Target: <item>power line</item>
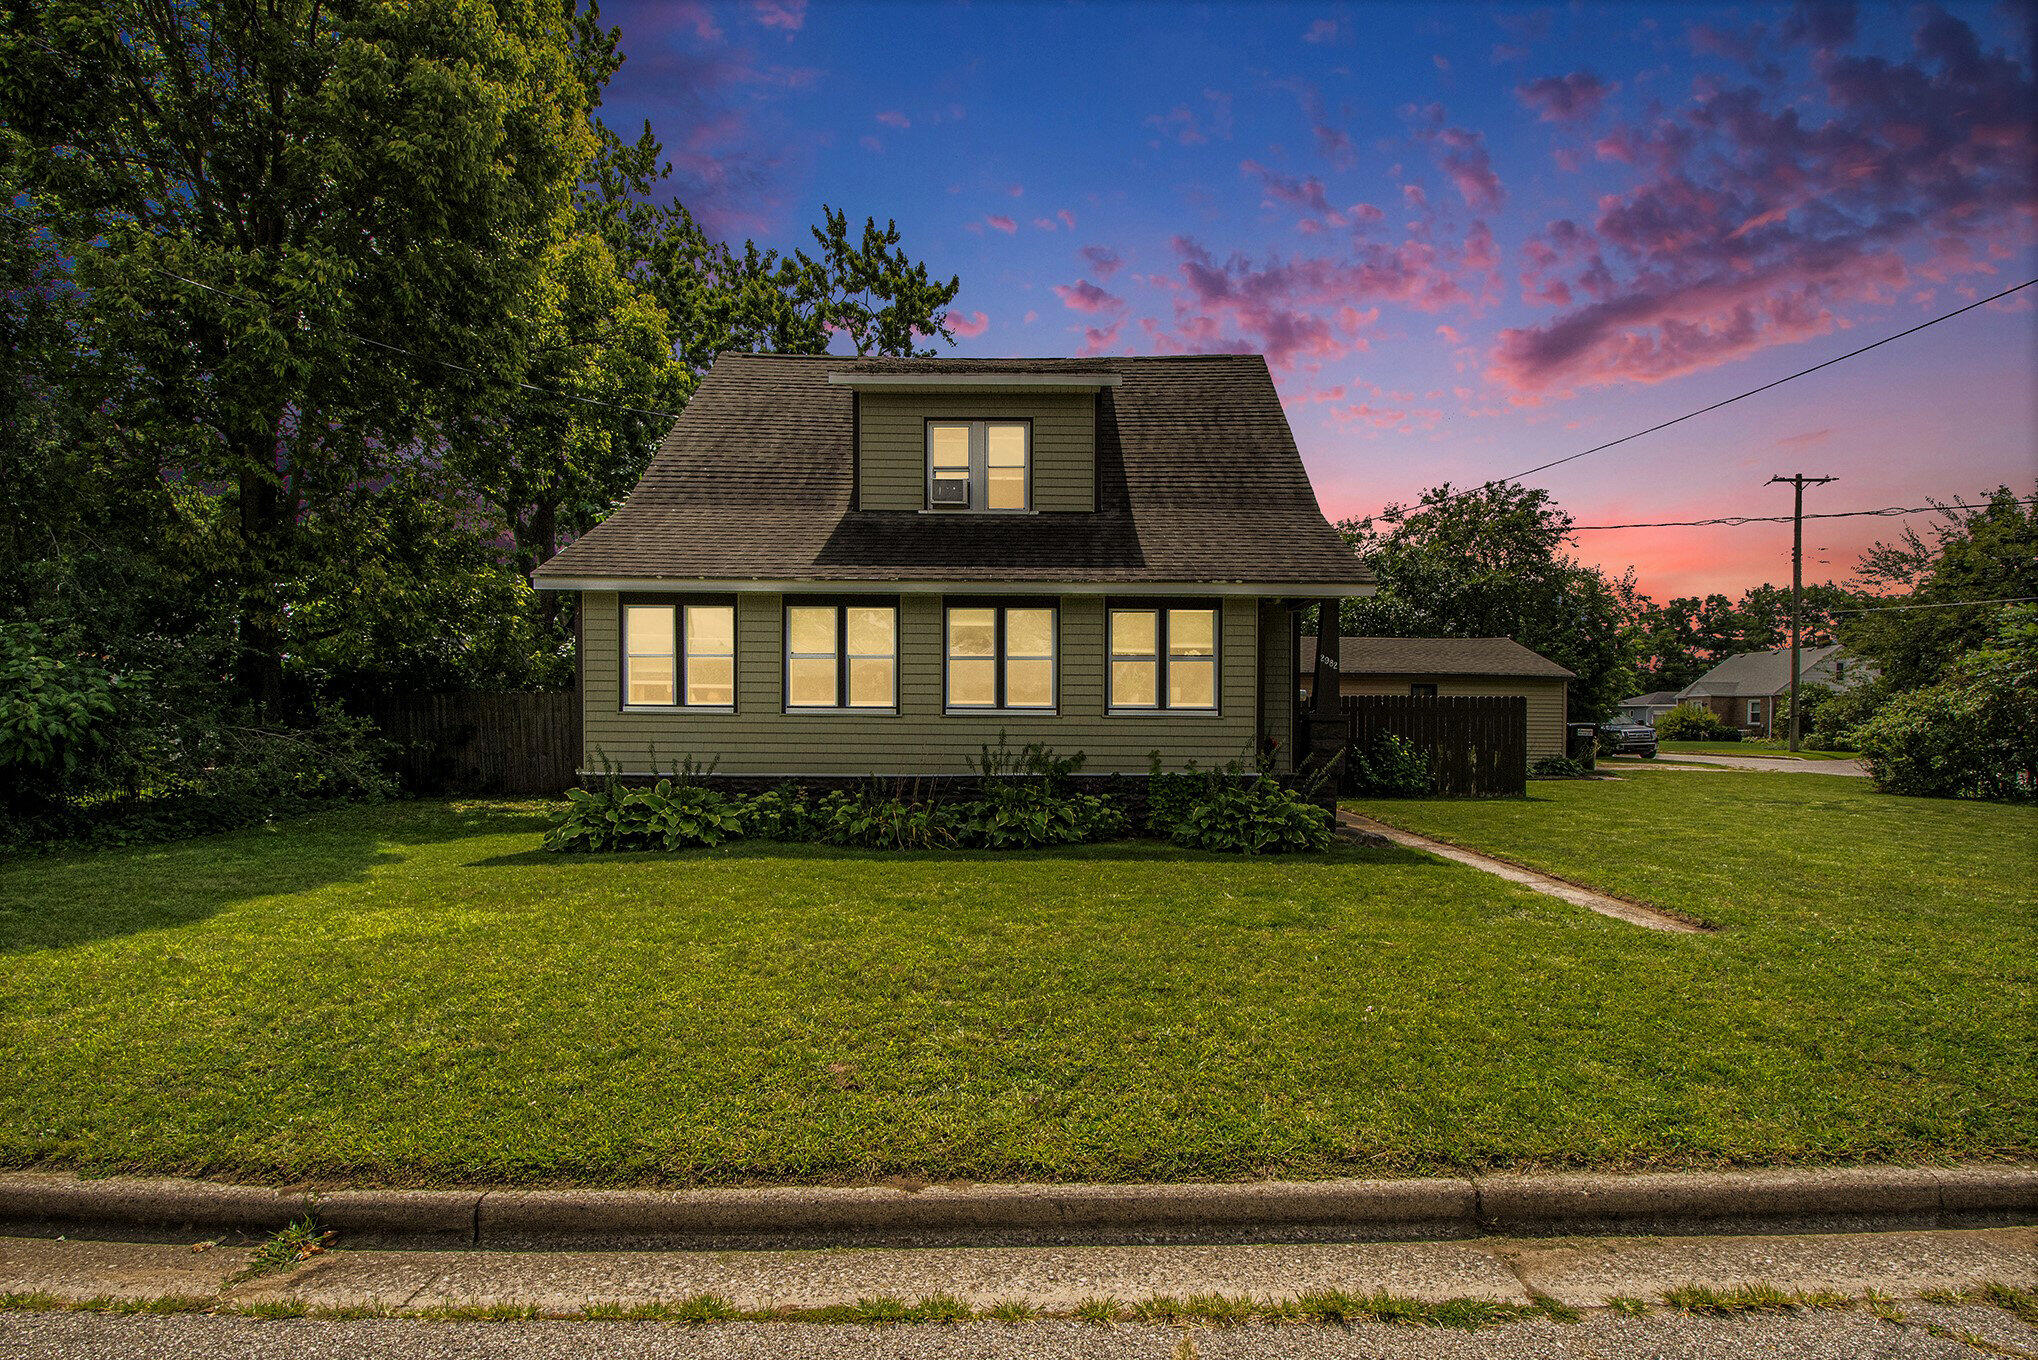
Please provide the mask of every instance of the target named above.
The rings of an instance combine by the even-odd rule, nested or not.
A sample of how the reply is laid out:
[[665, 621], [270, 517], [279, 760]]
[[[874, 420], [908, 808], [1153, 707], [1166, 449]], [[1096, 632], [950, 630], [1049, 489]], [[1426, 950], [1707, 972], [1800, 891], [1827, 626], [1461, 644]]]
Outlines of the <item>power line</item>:
[[[1612, 448], [1711, 412], [1816, 372], [1974, 310], [2038, 283], [2038, 279], [2029, 279], [1962, 307], [1929, 319], [1903, 331], [1885, 337], [1812, 366], [1649, 427], [1502, 478], [1492, 479], [1488, 482], [1515, 482], [1532, 475]], [[1477, 488], [1469, 488], [1429, 504], [1441, 504], [1476, 492]]]
[[[486, 381], [497, 381], [491, 375], [470, 365], [426, 354], [339, 327], [339, 332], [358, 342], [479, 377]], [[633, 414], [678, 420], [679, 413], [608, 402], [512, 379], [510, 385], [531, 392]], [[249, 304], [274, 309], [274, 305], [262, 299], [221, 288], [190, 278], [160, 265], [152, 265], [158, 272], [184, 283], [227, 298]]]
[[[1697, 520], [1581, 525], [1572, 525], [1569, 532], [1599, 531], [1667, 527], [1733, 527], [1761, 523], [1788, 523], [1794, 518], [1789, 515], [1751, 516], [1728, 516]], [[1989, 508], [1995, 501], [1978, 503], [1949, 502], [1917, 507], [1896, 506], [1841, 512], [1806, 513], [1806, 520], [1858, 517], [1890, 517], [1941, 510], [1969, 510]], [[2029, 503], [2038, 504], [2038, 497], [2013, 497], [2017, 504]]]
[[1924, 609], [1934, 609], [1987, 606], [2038, 602], [2038, 596], [1983, 600], [1948, 602], [1933, 602], [1824, 611], [1830, 615], [1839, 615]]

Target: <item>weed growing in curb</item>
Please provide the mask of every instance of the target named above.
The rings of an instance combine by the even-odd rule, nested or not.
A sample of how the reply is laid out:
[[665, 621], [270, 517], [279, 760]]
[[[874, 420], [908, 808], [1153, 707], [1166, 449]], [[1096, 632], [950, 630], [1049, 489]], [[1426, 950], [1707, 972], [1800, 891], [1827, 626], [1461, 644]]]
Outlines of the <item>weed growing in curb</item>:
[[1821, 1309], [1844, 1306], [1853, 1301], [1848, 1296], [1830, 1291], [1785, 1291], [1763, 1283], [1747, 1283], [1721, 1291], [1695, 1284], [1682, 1286], [1666, 1292], [1663, 1297], [1666, 1304], [1684, 1313], [1717, 1316], [1729, 1316], [1752, 1312], [1793, 1312], [1804, 1308]]
[[1024, 1300], [1013, 1299], [994, 1302], [984, 1312], [983, 1316], [989, 1320], [1007, 1323], [1019, 1323], [1037, 1320], [1041, 1317], [1041, 1310]]
[[310, 1216], [306, 1215], [276, 1232], [253, 1251], [244, 1267], [227, 1280], [229, 1287], [269, 1274], [286, 1270], [313, 1256], [326, 1251], [326, 1243], [335, 1235], [329, 1231], [321, 1231]]
[[1647, 1316], [1651, 1306], [1644, 1300], [1628, 1296], [1615, 1296], [1606, 1300], [1605, 1306], [1609, 1311], [1622, 1316], [1636, 1317]]
[[1090, 1297], [1079, 1301], [1073, 1312], [1074, 1318], [1079, 1321], [1100, 1324], [1114, 1323], [1121, 1319], [1124, 1310], [1116, 1300], [1106, 1297]]

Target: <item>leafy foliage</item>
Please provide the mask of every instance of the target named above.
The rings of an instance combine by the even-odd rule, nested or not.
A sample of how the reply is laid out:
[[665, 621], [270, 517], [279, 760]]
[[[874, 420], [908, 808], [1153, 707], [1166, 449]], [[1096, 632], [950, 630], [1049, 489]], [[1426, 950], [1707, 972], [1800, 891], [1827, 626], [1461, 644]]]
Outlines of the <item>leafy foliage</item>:
[[1590, 773], [1583, 764], [1566, 756], [1543, 756], [1531, 763], [1530, 772], [1533, 776], [1548, 778], [1581, 778]]
[[1572, 670], [1578, 676], [1570, 690], [1573, 715], [1597, 720], [1631, 692], [1639, 639], [1632, 620], [1637, 607], [1631, 575], [1615, 581], [1564, 553], [1564, 544], [1572, 522], [1545, 490], [1492, 482], [1464, 493], [1445, 485], [1425, 491], [1415, 506], [1390, 506], [1376, 518], [1345, 521], [1337, 527], [1379, 580], [1376, 595], [1345, 601], [1340, 623], [1347, 635], [1479, 637], [1508, 637]]
[[1688, 703], [1682, 704], [1658, 716], [1656, 728], [1659, 741], [1709, 741], [1736, 742], [1742, 739], [1741, 731], [1721, 719], [1708, 707]]
[[114, 679], [103, 667], [85, 658], [57, 656], [41, 629], [31, 624], [0, 624], [0, 771], [10, 782], [10, 797], [17, 795], [28, 781], [69, 774], [114, 713]]
[[593, 789], [569, 789], [566, 807], [544, 837], [544, 848], [558, 852], [652, 849], [672, 850], [720, 844], [743, 834], [744, 824], [737, 802], [698, 785], [676, 784], [667, 777], [648, 787], [631, 788], [611, 774]]
[[2038, 506], [2005, 485], [1985, 495], [1962, 498], [1987, 505], [1979, 510], [1943, 509], [1924, 535], [1910, 529], [1895, 543], [1877, 543], [1870, 549], [1857, 573], [1862, 582], [1882, 596], [1901, 595], [1887, 602], [1944, 606], [1862, 613], [1844, 622], [1841, 638], [1851, 650], [1877, 664], [1889, 686], [1900, 692], [1944, 680], [1968, 652], [1984, 645], [1997, 628], [2003, 607], [1959, 602], [2038, 598]]
[[1202, 850], [1249, 854], [1319, 852], [1330, 845], [1334, 819], [1330, 812], [1268, 774], [1237, 778], [1214, 773], [1191, 798], [1176, 806], [1164, 828], [1167, 838], [1178, 844]]
[[1354, 788], [1358, 793], [1379, 796], [1421, 796], [1433, 790], [1433, 774], [1427, 754], [1419, 750], [1408, 740], [1393, 733], [1381, 733], [1369, 750], [1347, 750], [1346, 759], [1351, 763]]
[[2026, 605], [2006, 611], [1994, 636], [1960, 660], [1945, 681], [1895, 697], [1853, 732], [1854, 738], [1878, 786], [1891, 792], [1930, 797], [1967, 797], [2024, 802], [2038, 797], [2038, 608]]
[[[1735, 599], [1721, 593], [1673, 598], [1661, 604], [1641, 598], [1636, 619], [1640, 634], [1641, 690], [1680, 690], [1727, 657], [1744, 653], [1774, 650], [1789, 645], [1790, 589], [1765, 583], [1748, 589]], [[1838, 640], [1844, 610], [1862, 605], [1868, 598], [1862, 592], [1828, 582], [1805, 585], [1802, 600], [1803, 644], [1808, 647], [1828, 645]]]

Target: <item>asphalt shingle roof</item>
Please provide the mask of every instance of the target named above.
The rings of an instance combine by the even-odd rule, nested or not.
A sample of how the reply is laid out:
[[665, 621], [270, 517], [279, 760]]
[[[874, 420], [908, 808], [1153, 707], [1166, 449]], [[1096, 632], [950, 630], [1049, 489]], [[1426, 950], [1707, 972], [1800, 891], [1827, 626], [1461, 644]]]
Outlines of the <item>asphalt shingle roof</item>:
[[[1680, 693], [1695, 696], [1766, 696], [1778, 694], [1790, 686], [1789, 652], [1786, 648], [1768, 652], [1739, 654], [1724, 659]], [[1800, 679], [1838, 651], [1838, 646], [1804, 647], [1800, 652]]]
[[[1344, 637], [1340, 639], [1340, 675], [1397, 674], [1489, 675], [1516, 678], [1575, 678], [1574, 673], [1509, 638], [1393, 637]], [[1305, 635], [1298, 659], [1298, 673], [1313, 672], [1317, 641], [1313, 635]]]
[[[901, 361], [724, 353], [715, 363], [622, 508], [538, 568], [538, 583], [578, 579], [943, 580], [1349, 584], [1372, 579], [1321, 514], [1264, 360], [1256, 354], [1065, 359]], [[1121, 385], [1099, 393], [1098, 510], [1005, 517], [852, 510], [852, 391], [828, 382], [829, 372], [971, 372], [1117, 373]]]

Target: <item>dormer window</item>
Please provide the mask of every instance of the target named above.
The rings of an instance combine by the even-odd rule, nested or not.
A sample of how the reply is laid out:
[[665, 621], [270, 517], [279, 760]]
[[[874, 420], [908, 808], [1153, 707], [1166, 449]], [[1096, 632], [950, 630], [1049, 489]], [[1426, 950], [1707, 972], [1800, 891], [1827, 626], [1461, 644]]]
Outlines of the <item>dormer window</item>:
[[927, 509], [934, 510], [964, 510], [1022, 512], [1030, 508], [1031, 421], [929, 420], [926, 424]]

